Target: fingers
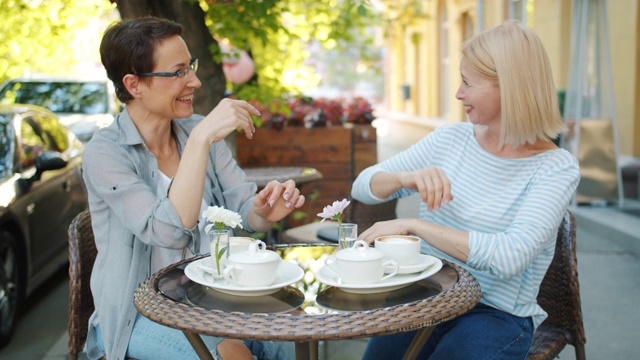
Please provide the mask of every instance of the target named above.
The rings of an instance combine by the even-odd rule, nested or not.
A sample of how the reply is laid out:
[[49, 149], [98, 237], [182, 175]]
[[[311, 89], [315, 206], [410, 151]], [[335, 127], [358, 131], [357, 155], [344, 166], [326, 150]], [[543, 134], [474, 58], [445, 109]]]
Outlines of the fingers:
[[439, 210], [442, 205], [447, 205], [453, 198], [451, 191], [451, 184], [443, 169], [436, 167], [429, 167], [413, 174], [415, 184], [423, 202], [427, 205], [428, 210]]
[[294, 208], [299, 208], [303, 206], [305, 201], [305, 198], [295, 186], [295, 182], [293, 180], [289, 180], [283, 183], [278, 182], [276, 179], [267, 184], [261, 193], [267, 196], [267, 200], [270, 207], [275, 206], [279, 200], [282, 200], [285, 207], [289, 209]]
[[261, 113], [246, 101], [229, 99], [224, 99], [206, 116], [202, 126], [202, 130], [209, 134], [212, 142], [221, 140], [237, 129], [241, 129], [247, 138], [252, 139], [255, 132], [255, 126], [250, 115], [258, 115]]
[[259, 110], [258, 110], [252, 105], [245, 101], [239, 100], [233, 100], [239, 103], [237, 104], [242, 107], [248, 111], [250, 113], [256, 116], [260, 116], [261, 114]]
[[373, 244], [376, 238], [381, 236], [390, 235], [407, 235], [410, 233], [408, 228], [410, 219], [395, 219], [393, 220], [383, 221], [374, 223], [371, 227], [362, 232], [358, 237], [358, 239], [365, 240], [369, 244]]
[[451, 184], [448, 178], [442, 169], [438, 168], [439, 176], [441, 180], [442, 188], [442, 194], [443, 204], [448, 206], [449, 202], [453, 199], [453, 197], [451, 193]]

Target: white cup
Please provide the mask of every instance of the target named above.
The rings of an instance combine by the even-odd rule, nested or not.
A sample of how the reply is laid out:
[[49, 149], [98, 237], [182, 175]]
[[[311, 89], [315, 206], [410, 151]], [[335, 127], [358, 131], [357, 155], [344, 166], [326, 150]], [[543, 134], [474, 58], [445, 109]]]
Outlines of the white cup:
[[[256, 241], [254, 238], [248, 237], [230, 237], [229, 239], [230, 247], [229, 245], [230, 251], [225, 251], [220, 260], [221, 269], [227, 264], [229, 255], [235, 253], [248, 250], [250, 245]], [[211, 254], [215, 254], [214, 244], [212, 241], [211, 246]], [[214, 269], [216, 267], [215, 260], [215, 256], [211, 256]], [[226, 244], [221, 244], [219, 248], [226, 248]]]
[[257, 240], [250, 244], [248, 250], [231, 252], [224, 270], [223, 275], [226, 281], [243, 287], [261, 287], [271, 285], [275, 280], [277, 276], [277, 269], [282, 259], [276, 252], [267, 250], [264, 242]]
[[399, 266], [408, 266], [413, 265], [418, 262], [420, 255], [421, 243], [420, 237], [405, 235], [391, 235], [387, 236], [382, 236], [375, 239], [374, 244], [375, 248], [383, 252], [386, 258], [395, 260]]
[[[328, 270], [336, 275], [339, 283], [348, 284], [375, 284], [393, 276], [397, 273], [398, 267], [397, 263], [393, 260], [385, 259], [385, 255], [380, 251], [370, 247], [364, 240], [357, 240], [354, 245], [350, 248], [339, 250], [335, 255], [328, 257], [325, 261], [325, 265]], [[387, 275], [383, 275], [387, 267], [395, 269]]]

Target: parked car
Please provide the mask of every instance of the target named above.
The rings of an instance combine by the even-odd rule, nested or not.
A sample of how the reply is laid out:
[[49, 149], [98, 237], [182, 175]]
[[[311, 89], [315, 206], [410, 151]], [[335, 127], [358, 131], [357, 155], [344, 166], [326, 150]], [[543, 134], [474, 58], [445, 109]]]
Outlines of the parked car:
[[0, 348], [7, 344], [11, 339], [17, 318], [26, 299], [35, 289], [68, 262], [68, 227], [75, 216], [87, 207], [86, 191], [81, 175], [81, 160], [83, 145], [68, 129], [61, 124], [55, 114], [44, 108], [32, 105], [15, 104], [11, 105], [0, 105]]
[[83, 142], [87, 142], [92, 136], [96, 129], [109, 125], [121, 108], [114, 91], [112, 83], [107, 78], [90, 80], [84, 79], [46, 78], [19, 78], [5, 82], [0, 90], [0, 103], [5, 104], [22, 103], [42, 106], [57, 114], [62, 124], [66, 126]]

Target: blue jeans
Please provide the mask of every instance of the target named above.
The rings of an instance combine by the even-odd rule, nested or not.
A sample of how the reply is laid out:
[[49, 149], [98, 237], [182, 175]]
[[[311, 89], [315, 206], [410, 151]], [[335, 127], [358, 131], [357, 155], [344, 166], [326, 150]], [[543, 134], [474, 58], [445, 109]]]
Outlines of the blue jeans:
[[[162, 360], [189, 359], [199, 360], [195, 351], [181, 330], [174, 329], [154, 322], [138, 313], [136, 317], [126, 356], [129, 358]], [[294, 344], [290, 342], [256, 341], [244, 341], [255, 357], [260, 360], [283, 360], [296, 358]], [[200, 336], [209, 350], [218, 358], [216, 349], [218, 344], [223, 338], [207, 336]], [[97, 345], [104, 353], [104, 347], [100, 327], [96, 326]]]
[[[530, 317], [524, 318], [515, 316], [494, 308], [479, 303], [475, 308], [453, 320], [437, 325], [419, 355], [418, 359], [443, 360], [491, 359], [498, 360], [526, 359], [533, 337], [533, 324]], [[363, 360], [382, 360], [401, 359], [417, 332], [413, 331], [369, 339]]]

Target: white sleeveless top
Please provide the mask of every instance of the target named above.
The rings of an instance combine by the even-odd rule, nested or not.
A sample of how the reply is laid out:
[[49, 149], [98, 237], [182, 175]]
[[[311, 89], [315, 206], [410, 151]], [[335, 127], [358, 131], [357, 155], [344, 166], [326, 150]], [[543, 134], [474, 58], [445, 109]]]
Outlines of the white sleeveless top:
[[[152, 274], [163, 268], [184, 259], [183, 258], [183, 250], [172, 249], [156, 246], [152, 246], [151, 253], [151, 274]], [[159, 170], [159, 176], [157, 188], [157, 193], [159, 197], [167, 197], [169, 187], [172, 180]], [[199, 221], [198, 226], [201, 238], [200, 247], [200, 253], [203, 254], [210, 252], [208, 237], [204, 230], [206, 221]], [[203, 198], [201, 202], [200, 215], [208, 208]]]

